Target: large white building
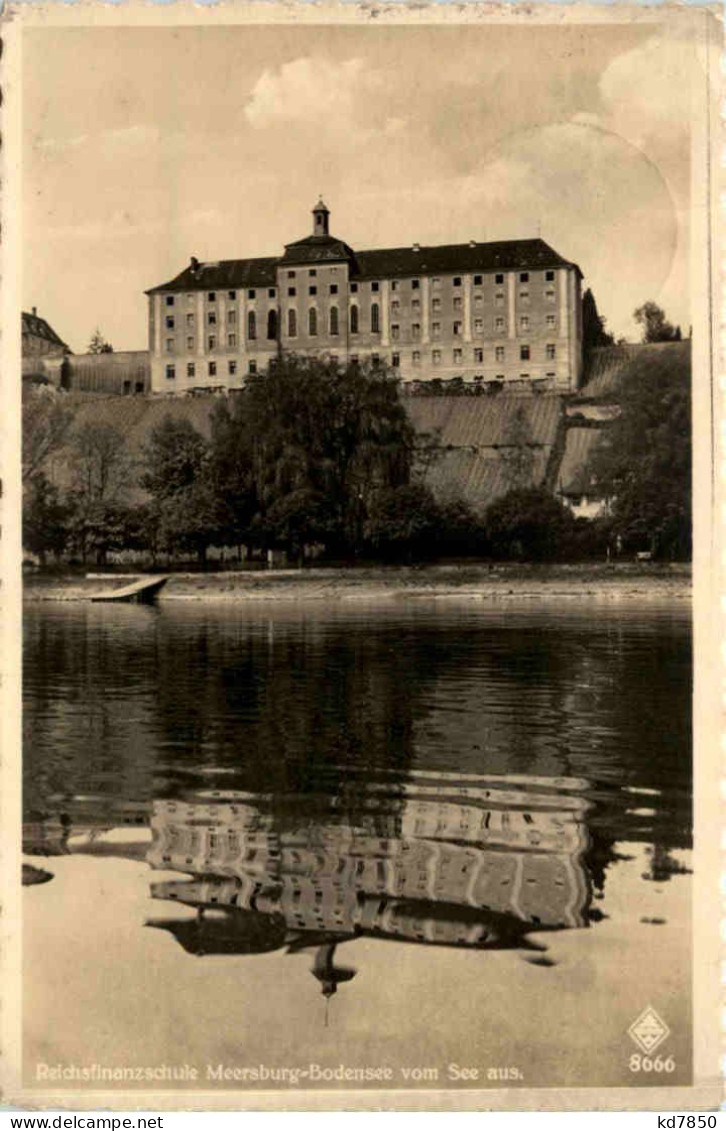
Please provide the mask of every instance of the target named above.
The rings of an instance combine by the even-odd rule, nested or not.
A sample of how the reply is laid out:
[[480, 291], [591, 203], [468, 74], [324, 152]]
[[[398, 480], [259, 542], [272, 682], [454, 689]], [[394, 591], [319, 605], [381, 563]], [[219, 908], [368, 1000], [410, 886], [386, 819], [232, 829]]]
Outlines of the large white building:
[[195, 258], [173, 279], [148, 291], [152, 393], [173, 394], [192, 390], [241, 387], [248, 373], [259, 371], [283, 351], [333, 356], [344, 362], [371, 358], [398, 369], [404, 381], [460, 378], [466, 382], [526, 383], [565, 392], [578, 390], [582, 373], [581, 273], [577, 265], [566, 260], [541, 239], [394, 248], [358, 251], [329, 233], [329, 211], [321, 200], [313, 210], [313, 234], [287, 245], [281, 257], [200, 262]]

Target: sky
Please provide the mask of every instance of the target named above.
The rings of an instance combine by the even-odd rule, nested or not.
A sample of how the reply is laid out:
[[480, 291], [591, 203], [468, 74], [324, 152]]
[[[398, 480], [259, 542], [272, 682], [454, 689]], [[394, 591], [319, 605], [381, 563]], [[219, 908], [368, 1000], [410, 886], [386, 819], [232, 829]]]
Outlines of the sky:
[[23, 42], [23, 309], [35, 306], [74, 351], [83, 353], [96, 326], [117, 350], [147, 348], [146, 290], [175, 276], [194, 255], [203, 261], [281, 254], [284, 244], [310, 234], [312, 208], [321, 192], [331, 212], [331, 231], [355, 249], [541, 237], [565, 257], [578, 263], [612, 332], [639, 340], [631, 313], [646, 300], [655, 300], [687, 331], [689, 323], [690, 94], [703, 76], [691, 43], [679, 24], [661, 24], [390, 26], [297, 26], [25, 28]]

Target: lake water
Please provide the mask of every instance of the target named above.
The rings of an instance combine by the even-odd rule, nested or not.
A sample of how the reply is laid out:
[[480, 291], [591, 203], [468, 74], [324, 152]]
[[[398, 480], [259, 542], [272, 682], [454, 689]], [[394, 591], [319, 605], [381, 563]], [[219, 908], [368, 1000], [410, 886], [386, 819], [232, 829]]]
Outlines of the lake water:
[[[24, 860], [35, 869], [24, 893], [24, 1043], [28, 1087], [243, 1089], [337, 1087], [346, 1071], [349, 1087], [476, 1087], [688, 1083], [690, 1072], [691, 631], [689, 606], [576, 599], [542, 603], [396, 598], [376, 603], [163, 603], [156, 607], [46, 603], [25, 610]], [[671, 1031], [658, 1049], [668, 1078], [636, 1071], [638, 1049], [627, 1029], [649, 1005]]]

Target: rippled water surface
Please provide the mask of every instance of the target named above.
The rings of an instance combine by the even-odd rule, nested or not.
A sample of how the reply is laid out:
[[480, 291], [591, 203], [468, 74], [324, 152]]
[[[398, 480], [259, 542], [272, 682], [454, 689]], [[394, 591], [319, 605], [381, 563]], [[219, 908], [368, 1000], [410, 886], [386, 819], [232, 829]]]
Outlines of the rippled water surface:
[[637, 1046], [626, 1030], [651, 1005], [671, 1031], [659, 1049], [672, 1067], [667, 1083], [690, 1080], [691, 641], [687, 605], [632, 607], [592, 600], [541, 605], [404, 599], [378, 603], [222, 605], [166, 603], [156, 608], [51, 603], [27, 609], [25, 637], [24, 857], [26, 863], [25, 1044], [28, 1085], [229, 1088], [339, 1086], [343, 1069], [362, 1087], [399, 1087], [654, 1083], [633, 1068]]

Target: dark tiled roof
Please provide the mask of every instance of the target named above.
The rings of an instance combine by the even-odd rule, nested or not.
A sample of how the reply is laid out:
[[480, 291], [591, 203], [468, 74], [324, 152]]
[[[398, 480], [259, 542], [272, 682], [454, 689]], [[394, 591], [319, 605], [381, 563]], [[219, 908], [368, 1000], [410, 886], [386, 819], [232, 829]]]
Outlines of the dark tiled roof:
[[150, 294], [172, 291], [225, 290], [252, 287], [276, 286], [276, 268], [280, 260], [275, 257], [241, 260], [225, 260], [217, 262], [201, 263], [195, 268], [191, 265], [169, 282], [150, 289], [145, 293]]
[[594, 485], [588, 467], [589, 461], [596, 448], [602, 443], [603, 430], [591, 428], [567, 428], [565, 448], [557, 478], [557, 492], [562, 495], [583, 495], [592, 494]]
[[195, 270], [190, 266], [169, 282], [148, 290], [147, 294], [169, 291], [219, 290], [276, 285], [275, 269], [278, 265], [350, 260], [351, 278], [370, 279], [446, 274], [528, 269], [534, 270], [567, 266], [576, 266], [563, 258], [541, 239], [501, 241], [497, 242], [447, 245], [433, 247], [377, 249], [355, 252], [348, 245], [332, 236], [312, 236], [287, 245], [285, 255], [279, 258], [227, 260], [216, 263], [200, 263]]
[[67, 344], [59, 337], [46, 320], [34, 313], [22, 312], [22, 331], [23, 335], [30, 335], [35, 337], [39, 337], [56, 345], [64, 350], [69, 351]]

